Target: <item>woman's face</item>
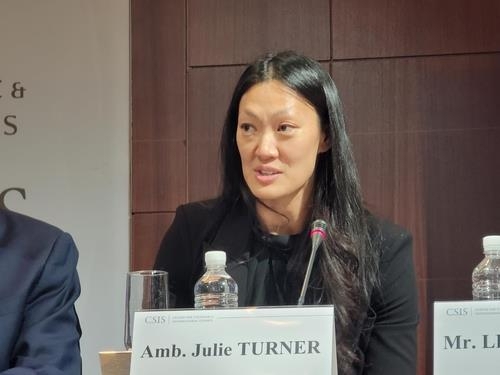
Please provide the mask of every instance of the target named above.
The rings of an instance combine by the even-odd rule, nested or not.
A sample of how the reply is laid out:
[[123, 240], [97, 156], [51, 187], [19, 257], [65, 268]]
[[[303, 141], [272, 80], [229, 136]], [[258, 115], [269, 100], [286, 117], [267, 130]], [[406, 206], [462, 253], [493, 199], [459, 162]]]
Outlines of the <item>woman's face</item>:
[[243, 175], [248, 186], [255, 197], [272, 208], [283, 209], [295, 207], [299, 209], [310, 203], [317, 155], [330, 147], [324, 133], [321, 129], [319, 117], [313, 106], [305, 99], [287, 86], [274, 79], [253, 85], [242, 97], [239, 107], [236, 141], [241, 158]]

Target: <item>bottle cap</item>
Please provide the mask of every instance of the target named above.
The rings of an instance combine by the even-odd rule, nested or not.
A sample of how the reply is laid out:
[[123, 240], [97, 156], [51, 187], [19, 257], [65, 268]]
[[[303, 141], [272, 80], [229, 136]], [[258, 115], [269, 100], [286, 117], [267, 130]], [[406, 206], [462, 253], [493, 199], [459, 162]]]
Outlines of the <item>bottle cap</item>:
[[490, 251], [500, 251], [500, 235], [491, 235], [483, 237], [483, 248], [485, 252]]
[[207, 251], [205, 254], [205, 262], [206, 266], [215, 266], [219, 265], [220, 266], [224, 266], [226, 263], [226, 253], [223, 251], [214, 250], [212, 251]]

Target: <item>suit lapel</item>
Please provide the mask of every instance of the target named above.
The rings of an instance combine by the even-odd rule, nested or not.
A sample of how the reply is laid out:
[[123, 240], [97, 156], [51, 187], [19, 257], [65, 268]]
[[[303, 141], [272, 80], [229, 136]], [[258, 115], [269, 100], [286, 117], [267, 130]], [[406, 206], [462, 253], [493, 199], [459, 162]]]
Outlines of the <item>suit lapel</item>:
[[251, 244], [252, 220], [247, 211], [241, 204], [236, 204], [224, 218], [216, 234], [214, 239], [207, 249], [218, 250], [224, 250], [227, 255], [227, 272], [231, 275], [238, 285], [238, 296], [239, 306], [244, 306], [247, 299], [248, 280], [248, 261], [250, 256], [249, 245]]

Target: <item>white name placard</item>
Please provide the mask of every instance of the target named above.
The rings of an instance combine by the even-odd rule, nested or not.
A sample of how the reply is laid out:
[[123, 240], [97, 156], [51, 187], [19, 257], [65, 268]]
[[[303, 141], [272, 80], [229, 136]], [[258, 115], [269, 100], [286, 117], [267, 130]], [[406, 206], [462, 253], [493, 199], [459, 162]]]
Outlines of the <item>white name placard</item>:
[[458, 301], [454, 302], [434, 302], [434, 374], [445, 375], [496, 374], [500, 374], [500, 301]]
[[280, 307], [244, 308], [220, 310], [170, 310], [139, 312], [135, 314], [134, 333], [132, 346], [131, 375], [197, 374], [240, 375], [261, 374], [272, 375], [337, 374], [334, 328], [334, 306], [311, 306], [309, 307]]

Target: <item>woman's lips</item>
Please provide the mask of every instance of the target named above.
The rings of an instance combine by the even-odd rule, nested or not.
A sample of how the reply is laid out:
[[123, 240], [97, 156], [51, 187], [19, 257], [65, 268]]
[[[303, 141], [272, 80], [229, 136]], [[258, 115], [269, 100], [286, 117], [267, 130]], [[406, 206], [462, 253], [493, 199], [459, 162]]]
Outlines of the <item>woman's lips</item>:
[[275, 181], [281, 174], [281, 172], [276, 170], [262, 169], [256, 169], [255, 172], [256, 179], [260, 182], [264, 184], [269, 184]]

